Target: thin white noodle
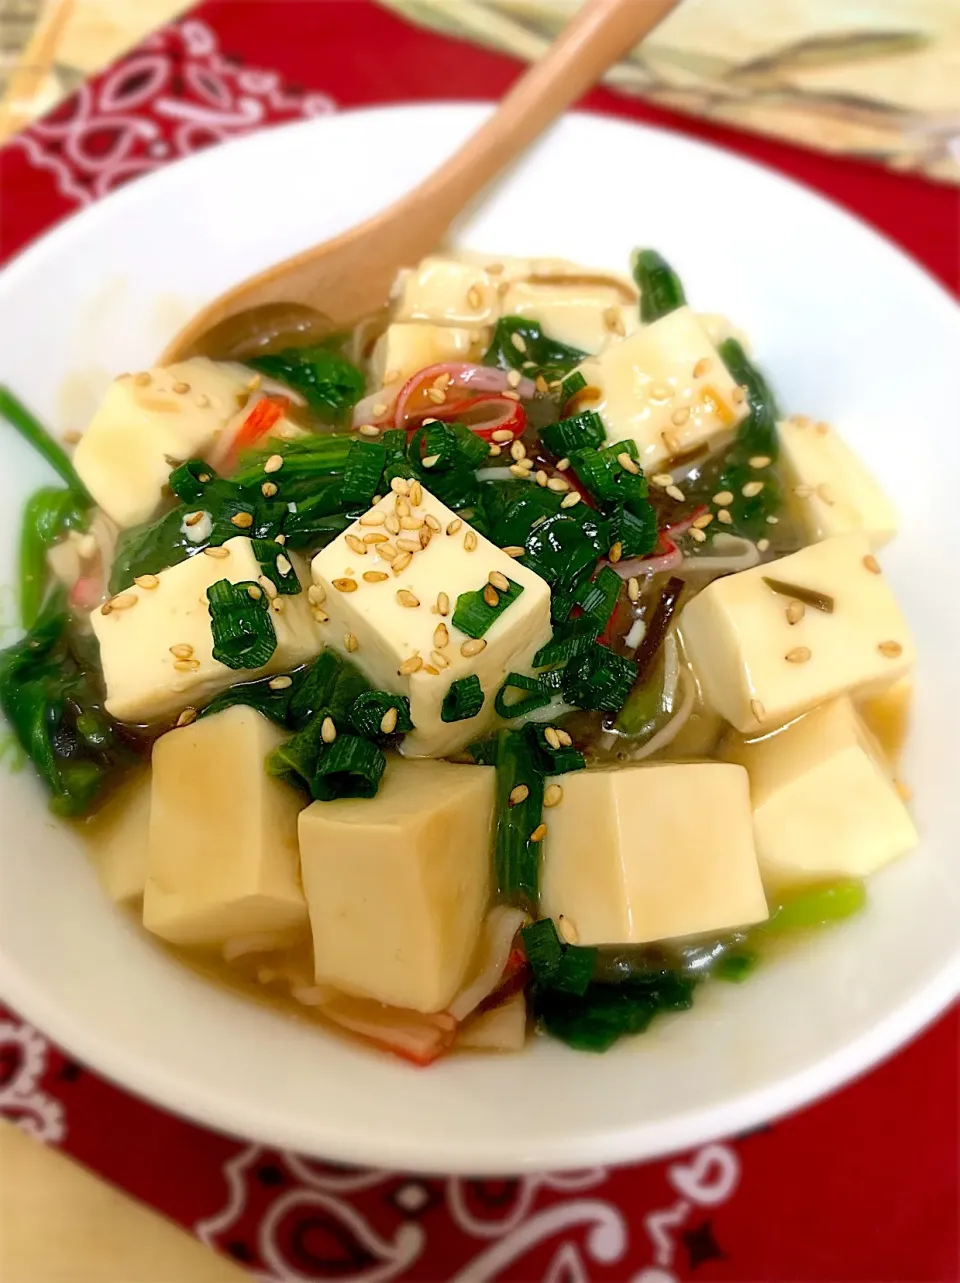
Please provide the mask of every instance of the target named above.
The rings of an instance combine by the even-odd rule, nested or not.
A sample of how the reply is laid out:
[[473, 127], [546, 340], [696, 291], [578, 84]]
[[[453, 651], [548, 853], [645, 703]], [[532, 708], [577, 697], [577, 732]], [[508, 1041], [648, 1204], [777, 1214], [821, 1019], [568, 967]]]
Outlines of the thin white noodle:
[[478, 481], [511, 481], [517, 479], [510, 471], [509, 467], [492, 467], [478, 470], [476, 476]]
[[681, 564], [681, 569], [687, 572], [703, 572], [713, 574], [720, 572], [736, 572], [748, 569], [760, 563], [761, 556], [756, 544], [748, 540], [733, 536], [717, 536], [714, 542], [715, 547], [726, 547], [732, 544], [740, 545], [744, 551], [738, 555], [696, 556], [684, 557]]
[[223, 959], [229, 963], [249, 954], [272, 952], [288, 947], [290, 943], [289, 936], [274, 932], [261, 932], [233, 938], [224, 942], [221, 952]]
[[673, 709], [676, 697], [680, 674], [680, 667], [677, 642], [675, 634], [670, 631], [664, 642], [664, 669], [663, 704], [666, 709]]
[[693, 710], [695, 699], [695, 687], [685, 670], [681, 678], [684, 688], [684, 694], [680, 707], [668, 723], [639, 749], [630, 754], [630, 761], [635, 762], [645, 759], [666, 746], [674, 740], [688, 720]]

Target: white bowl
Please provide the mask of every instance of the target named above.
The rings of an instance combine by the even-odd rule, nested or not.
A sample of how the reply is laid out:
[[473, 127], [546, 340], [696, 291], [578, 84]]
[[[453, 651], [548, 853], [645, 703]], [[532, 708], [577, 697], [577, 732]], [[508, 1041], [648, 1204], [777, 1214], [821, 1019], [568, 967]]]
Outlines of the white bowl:
[[[867, 913], [777, 958], [743, 986], [705, 986], [692, 1012], [658, 1020], [648, 1033], [598, 1058], [540, 1039], [515, 1058], [455, 1057], [424, 1072], [279, 1017], [204, 983], [157, 949], [106, 901], [76, 838], [50, 818], [34, 778], [0, 773], [3, 838], [0, 860], [0, 992], [20, 1012], [100, 1072], [169, 1109], [228, 1132], [338, 1160], [449, 1172], [496, 1173], [645, 1158], [758, 1124], [839, 1085], [903, 1043], [948, 1003], [959, 987], [960, 830], [955, 745], [960, 709], [957, 542], [960, 319], [946, 293], [888, 242], [821, 198], [748, 162], [672, 134], [588, 115], [571, 116], [521, 164], [461, 232], [461, 241], [495, 253], [557, 254], [622, 270], [635, 244], [655, 245], [678, 267], [696, 307], [729, 313], [750, 335], [786, 406], [838, 424], [900, 502], [904, 531], [882, 558], [918, 637], [918, 699], [905, 773], [912, 785], [923, 848], [873, 879]], [[486, 107], [431, 105], [355, 112], [258, 134], [170, 167], [97, 204], [38, 242], [0, 276], [1, 375], [45, 420], [60, 428], [83, 419], [111, 374], [149, 364], [183, 317], [244, 275], [360, 220], [423, 176], [479, 122]], [[19, 507], [44, 471], [7, 430], [1, 444], [7, 497], [0, 522], [0, 582], [12, 582]]]

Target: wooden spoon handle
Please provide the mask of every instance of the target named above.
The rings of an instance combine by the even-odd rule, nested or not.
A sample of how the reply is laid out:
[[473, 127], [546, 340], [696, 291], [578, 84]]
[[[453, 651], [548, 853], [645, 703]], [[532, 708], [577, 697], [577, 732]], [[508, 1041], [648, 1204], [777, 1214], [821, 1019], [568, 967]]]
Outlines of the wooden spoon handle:
[[445, 164], [399, 202], [431, 200], [424, 207], [440, 235], [467, 205], [569, 106], [588, 90], [613, 63], [654, 28], [675, 5], [678, 0], [588, 0], [544, 53], [512, 87], [493, 114]]

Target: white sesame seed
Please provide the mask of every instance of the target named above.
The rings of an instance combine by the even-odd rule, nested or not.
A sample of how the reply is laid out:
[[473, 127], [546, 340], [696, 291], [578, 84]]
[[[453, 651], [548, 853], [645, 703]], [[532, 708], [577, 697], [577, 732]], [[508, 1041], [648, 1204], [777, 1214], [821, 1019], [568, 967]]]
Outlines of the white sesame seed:
[[353, 634], [349, 632], [344, 635], [344, 646], [348, 653], [355, 653], [359, 648], [359, 639]]
[[284, 461], [283, 457], [278, 454], [273, 454], [268, 458], [264, 464], [264, 472], [269, 473], [274, 473], [278, 471], [283, 467]]
[[464, 551], [470, 552], [476, 549], [478, 542], [476, 533], [472, 530], [467, 530], [464, 535], [463, 542]]
[[514, 433], [507, 429], [495, 430], [491, 435], [491, 440], [498, 443], [504, 443], [512, 441]]
[[761, 469], [770, 465], [772, 461], [770, 457], [766, 456], [753, 456], [748, 461], [750, 467], [757, 469]]
[[439, 592], [437, 599], [437, 610], [440, 615], [445, 617], [449, 614], [450, 604], [448, 595], [444, 592]]
[[446, 534], [449, 536], [455, 535], [462, 527], [462, 520], [458, 518], [453, 518], [448, 524], [446, 528]]
[[398, 675], [403, 676], [410, 675], [420, 670], [423, 666], [423, 661], [421, 657], [415, 654], [406, 659], [400, 666], [398, 670]]
[[400, 551], [393, 560], [391, 566], [391, 570], [394, 575], [399, 575], [409, 565], [412, 560], [412, 553], [409, 551]]
[[562, 747], [563, 746], [568, 747], [572, 746], [572, 739], [568, 732], [560, 728], [556, 728], [556, 733]]
[[732, 492], [728, 490], [724, 490], [717, 493], [713, 496], [713, 502], [719, 506], [724, 507], [733, 502], [734, 496]]
[[537, 483], [542, 487], [546, 487], [549, 479], [546, 471], [541, 469], [536, 472], [535, 477]]
[[184, 727], [196, 721], [198, 714], [198, 710], [193, 707], [186, 707], [180, 714], [176, 723], [177, 728]]
[[804, 616], [806, 612], [804, 604], [798, 600], [793, 600], [788, 603], [785, 613], [788, 625], [796, 625]]
[[419, 541], [408, 537], [403, 537], [396, 540], [396, 547], [403, 553], [415, 553], [421, 550], [421, 546]]
[[381, 429], [376, 425], [370, 423], [361, 425], [358, 429], [359, 434], [369, 437], [376, 437], [380, 435]]
[[406, 589], [399, 589], [396, 594], [397, 603], [406, 608], [416, 608], [420, 606], [420, 601], [413, 593]]
[[537, 843], [543, 840], [547, 833], [547, 826], [545, 823], [541, 823], [533, 830], [529, 836], [529, 840], [534, 843]]
[[270, 689], [274, 691], [289, 689], [292, 685], [292, 678], [285, 675], [280, 675], [271, 679], [268, 684]]
[[112, 610], [124, 610], [129, 609], [135, 606], [139, 599], [136, 594], [125, 592], [111, 598], [106, 604], [110, 606]]
[[524, 467], [518, 463], [510, 466], [509, 471], [515, 478], [525, 480], [529, 478], [531, 474], [529, 469]]
[[767, 551], [770, 547], [770, 540], [765, 538], [758, 539], [757, 546], [758, 550], [762, 553]]
[[487, 647], [487, 641], [483, 638], [470, 639], [462, 644], [460, 650], [461, 655], [466, 658], [472, 657], [478, 654]]
[[579, 934], [575, 926], [566, 916], [561, 914], [558, 918], [558, 925], [560, 933], [568, 944], [572, 945], [576, 945], [580, 939]]
[[760, 494], [764, 487], [763, 481], [752, 481], [745, 484], [741, 489], [741, 494], [746, 498], [753, 498]]
[[362, 514], [359, 520], [360, 525], [373, 527], [383, 525], [385, 520], [385, 514], [381, 511], [370, 511]]
[[701, 543], [705, 542], [707, 537], [703, 529], [692, 527], [689, 532], [692, 539], [696, 542]]
[[556, 470], [562, 472], [568, 470], [571, 465], [571, 460], [567, 457], [563, 457], [556, 465]]
[[261, 574], [258, 578], [258, 582], [260, 586], [266, 594], [271, 600], [276, 599], [278, 595], [278, 589], [271, 579], [265, 575]]
[[349, 533], [345, 535], [345, 541], [348, 547], [359, 555], [367, 555], [367, 548], [363, 542], [357, 537]]
[[525, 547], [521, 546], [510, 545], [503, 548], [502, 551], [508, 556], [515, 559], [525, 556], [526, 552]]
[[627, 451], [623, 451], [617, 455], [617, 463], [626, 471], [634, 475], [639, 474], [640, 468]]
[[523, 337], [518, 333], [515, 332], [511, 334], [510, 339], [512, 345], [518, 352], [525, 353], [527, 350], [527, 345]]
[[526, 801], [529, 796], [529, 789], [527, 785], [523, 784], [518, 784], [510, 792], [508, 801], [510, 806], [514, 806]]
[[631, 577], [627, 583], [627, 592], [628, 598], [631, 602], [635, 602], [639, 599], [640, 591], [639, 579], [635, 577]]
[[156, 589], [159, 585], [160, 581], [157, 576], [150, 574], [145, 574], [135, 577], [134, 582], [138, 587], [148, 590]]
[[401, 477], [394, 477], [389, 484], [391, 489], [396, 495], [406, 496], [409, 488], [407, 480]]
[[561, 743], [557, 729], [551, 726], [545, 727], [544, 736], [548, 744], [555, 749], [559, 749]]
[[333, 720], [330, 716], [325, 716], [321, 725], [321, 737], [323, 742], [329, 744], [334, 742], [337, 736], [337, 731], [336, 726]]
[[522, 377], [520, 371], [511, 369], [507, 374], [507, 382], [510, 388], [514, 389], [517, 388], [521, 381]]
[[215, 559], [227, 559], [230, 555], [230, 550], [221, 546], [208, 547], [203, 549], [204, 554]]
[[555, 492], [565, 494], [570, 490], [570, 484], [562, 478], [558, 477], [551, 477], [547, 483], [547, 488]]
[[812, 653], [809, 647], [803, 646], [799, 646], [792, 649], [786, 653], [785, 658], [789, 663], [804, 663], [810, 660]]
[[261, 484], [261, 493], [267, 498], [271, 498], [278, 493], [278, 487], [275, 482], [267, 481]]
[[389, 577], [387, 573], [378, 571], [368, 571], [363, 574], [364, 581], [370, 583], [376, 583], [386, 581]]
[[396, 707], [390, 706], [385, 712], [381, 720], [380, 725], [381, 733], [390, 734], [396, 729], [398, 718], [398, 711]]
[[720, 523], [728, 525], [733, 524], [733, 519], [731, 514], [728, 509], [724, 508], [717, 511], [717, 519]]
[[551, 784], [545, 789], [543, 800], [543, 805], [548, 808], [556, 807], [563, 800], [563, 790], [561, 786], [557, 784]]
[[664, 489], [673, 484], [674, 479], [671, 473], [662, 473], [653, 475], [651, 479], [652, 483], [659, 487]]
[[511, 444], [510, 449], [510, 456], [516, 461], [524, 460], [526, 456], [526, 448], [522, 441], [518, 440], [514, 440]]
[[665, 488], [665, 493], [672, 498], [681, 503], [685, 498], [683, 491], [676, 486], [671, 484]]
[[571, 491], [564, 496], [561, 502], [561, 508], [567, 509], [577, 505], [581, 500], [581, 496], [579, 492]]

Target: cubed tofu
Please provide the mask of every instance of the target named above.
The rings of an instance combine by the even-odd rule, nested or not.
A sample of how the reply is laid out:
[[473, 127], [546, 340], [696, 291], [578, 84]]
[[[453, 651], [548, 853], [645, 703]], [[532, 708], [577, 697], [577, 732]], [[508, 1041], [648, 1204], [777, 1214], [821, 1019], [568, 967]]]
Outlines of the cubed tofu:
[[433, 255], [424, 258], [416, 267], [400, 273], [394, 288], [395, 321], [426, 321], [443, 326], [461, 326], [469, 328], [494, 324], [500, 314], [500, 300], [497, 287], [497, 279], [489, 274], [481, 263], [468, 261], [450, 256]]
[[750, 778], [756, 846], [764, 885], [771, 891], [840, 877], [869, 875], [916, 844], [917, 836], [911, 817], [901, 800], [879, 746], [857, 714], [848, 696], [826, 703], [775, 734], [745, 743], [732, 736], [723, 755], [747, 768]]
[[78, 473], [98, 504], [122, 529], [151, 519], [157, 508], [172, 465], [210, 450], [223, 430], [241, 414], [250, 372], [237, 364], [219, 363], [200, 357], [135, 375], [123, 375], [110, 385], [101, 405], [76, 447], [73, 461]]
[[151, 803], [151, 782], [149, 770], [142, 770], [124, 784], [107, 802], [89, 826], [86, 834], [93, 861], [102, 886], [112, 901], [122, 905], [135, 904], [143, 895], [147, 872], [148, 839]]
[[163, 735], [154, 745], [147, 876], [142, 917], [147, 930], [176, 945], [199, 947], [220, 946], [230, 939], [253, 934], [292, 931], [307, 925], [307, 908], [300, 881], [297, 820], [304, 801], [294, 789], [265, 773], [264, 759], [287, 736], [260, 714], [247, 706], [235, 706]]
[[[549, 587], [537, 574], [510, 557], [461, 520], [426, 489], [421, 503], [413, 508], [413, 519], [430, 519], [437, 530], [425, 548], [413, 552], [404, 566], [402, 556], [389, 561], [381, 550], [417, 549], [419, 530], [403, 530], [385, 543], [359, 544], [369, 550], [360, 556], [357, 542], [388, 529], [377, 521], [395, 518], [397, 496], [392, 492], [316, 556], [312, 563], [312, 579], [324, 596], [322, 609], [330, 618], [320, 626], [326, 644], [348, 655], [375, 687], [409, 696], [415, 731], [405, 737], [402, 748], [406, 755], [435, 757], [449, 755], [484, 733], [495, 721], [494, 699], [508, 671], [529, 671], [535, 653], [551, 636]], [[491, 572], [499, 572], [524, 589], [501, 613], [479, 641], [469, 637], [452, 623], [458, 594], [482, 590]], [[476, 674], [486, 699], [482, 712], [469, 720], [446, 722], [441, 715], [443, 701], [453, 681]], [[447, 594], [450, 613], [444, 617], [437, 612], [439, 594]]]
[[[753, 733], [779, 726], [819, 703], [845, 692], [880, 690], [905, 674], [914, 662], [914, 647], [907, 623], [871, 552], [866, 535], [850, 534], [825, 540], [777, 561], [714, 580], [682, 609], [679, 624], [683, 642], [707, 703], [743, 733]], [[825, 594], [834, 600], [831, 614], [808, 605], [799, 621], [791, 625], [788, 610], [792, 599], [768, 587], [765, 577]]]
[[696, 447], [735, 427], [748, 413], [745, 397], [725, 367], [697, 317], [684, 306], [607, 347], [598, 357], [588, 358], [578, 368], [588, 384], [599, 389], [602, 397], [592, 406], [602, 416], [610, 441], [632, 439], [637, 445], [641, 465], [649, 472], [667, 457]]
[[494, 769], [390, 757], [377, 797], [314, 803], [301, 813], [299, 827], [302, 873], [312, 929], [317, 983], [333, 985], [347, 993], [423, 1012], [441, 1012], [459, 990], [476, 947], [489, 894], [491, 837], [495, 800]]
[[502, 315], [519, 316], [538, 322], [549, 337], [590, 354], [599, 354], [619, 338], [637, 330], [640, 324], [636, 293], [599, 277], [593, 279], [586, 275], [579, 279], [574, 277], [567, 284], [562, 276], [518, 281], [509, 286], [503, 296], [501, 305]]
[[482, 332], [452, 325], [445, 326], [424, 322], [404, 322], [391, 323], [378, 339], [371, 357], [371, 379], [375, 385], [391, 385], [399, 381], [404, 381], [422, 369], [441, 362], [464, 362], [481, 354]]
[[747, 772], [726, 762], [652, 764], [565, 774], [554, 781], [563, 788], [562, 802], [548, 814], [541, 877], [541, 913], [557, 920], [563, 916], [583, 945], [636, 944], [749, 925], [768, 917], [754, 846]]
[[800, 526], [812, 541], [854, 531], [864, 531], [874, 548], [884, 545], [897, 531], [897, 517], [891, 502], [857, 455], [828, 424], [821, 422], [815, 423], [805, 417], [796, 417], [779, 424], [780, 464], [792, 510]]
[[323, 646], [305, 592], [277, 597], [283, 611], [271, 609], [270, 616], [277, 638], [277, 648], [267, 664], [256, 670], [235, 670], [212, 658], [213, 640], [206, 591], [214, 583], [226, 578], [234, 583], [256, 581], [263, 572], [250, 539], [238, 537], [224, 543], [225, 556], [200, 553], [158, 574], [156, 587], [144, 588], [135, 584], [120, 596], [120, 603], [105, 614], [99, 606], [89, 616], [98, 641], [107, 692], [106, 711], [123, 722], [151, 723], [176, 714], [189, 705], [201, 705], [229, 686], [245, 680], [291, 669], [317, 655]]
[[887, 760], [894, 766], [899, 761], [907, 735], [914, 688], [913, 676], [911, 675], [900, 679], [881, 691], [869, 694], [859, 703], [858, 712], [879, 744]]

